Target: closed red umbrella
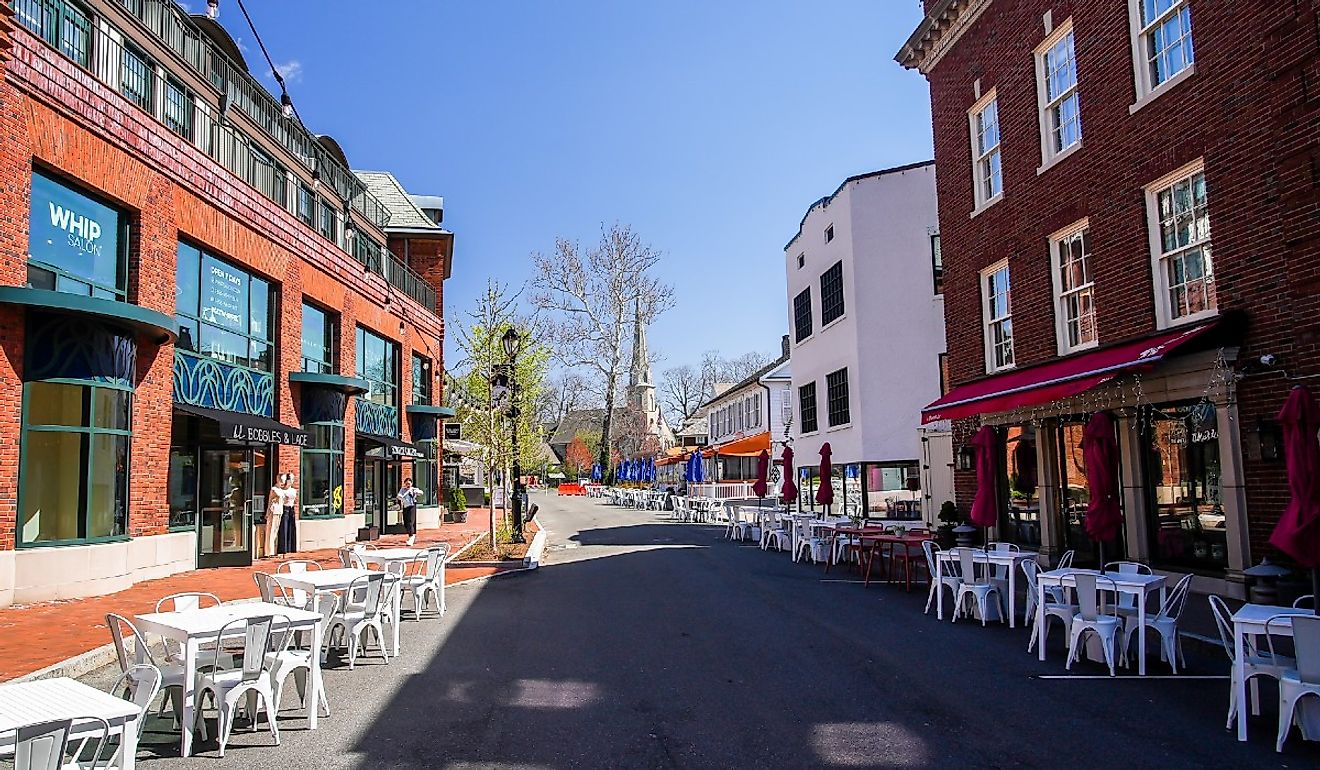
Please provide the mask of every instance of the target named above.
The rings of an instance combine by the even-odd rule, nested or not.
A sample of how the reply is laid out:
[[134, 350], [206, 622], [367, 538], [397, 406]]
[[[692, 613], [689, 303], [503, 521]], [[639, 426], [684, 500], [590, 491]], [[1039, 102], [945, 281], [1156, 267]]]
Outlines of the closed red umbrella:
[[974, 437], [971, 444], [975, 451], [977, 487], [969, 516], [971, 523], [976, 526], [986, 528], [993, 526], [998, 518], [997, 486], [998, 482], [997, 455], [996, 449], [997, 439], [994, 429], [990, 426], [983, 426]]
[[768, 450], [763, 449], [760, 453], [757, 460], [757, 477], [752, 488], [755, 495], [759, 498], [764, 498], [767, 494], [768, 488], [767, 484], [769, 460], [769, 455]]
[[831, 506], [834, 500], [834, 494], [832, 484], [831, 444], [826, 441], [821, 447], [819, 451], [821, 458], [819, 473], [820, 482], [815, 496], [816, 504]]
[[1114, 422], [1109, 413], [1101, 411], [1091, 416], [1086, 425], [1082, 438], [1083, 460], [1088, 484], [1089, 498], [1086, 515], [1085, 528], [1092, 541], [1100, 544], [1100, 560], [1103, 568], [1103, 543], [1114, 539], [1120, 532], [1122, 525], [1117, 474], [1119, 453], [1115, 436]]
[[1320, 429], [1320, 409], [1309, 389], [1304, 386], [1294, 386], [1277, 418], [1282, 428], [1284, 456], [1291, 499], [1268, 541], [1303, 566], [1312, 569], [1313, 588], [1320, 584], [1320, 517], [1320, 445], [1317, 441], [1317, 433]]
[[793, 453], [792, 448], [786, 445], [783, 451], [781, 460], [782, 464], [783, 482], [781, 486], [781, 499], [784, 504], [792, 504], [798, 497], [798, 489], [795, 482], [795, 471], [793, 461]]

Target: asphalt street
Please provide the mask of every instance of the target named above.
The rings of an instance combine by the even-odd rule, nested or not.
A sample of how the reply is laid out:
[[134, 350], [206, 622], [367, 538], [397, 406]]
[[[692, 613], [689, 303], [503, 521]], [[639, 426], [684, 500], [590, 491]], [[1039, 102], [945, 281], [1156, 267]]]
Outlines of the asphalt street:
[[[1191, 647], [1192, 676], [1109, 679], [1096, 664], [1082, 664], [1065, 676], [1062, 633], [1053, 632], [1047, 662], [1026, 653], [1027, 630], [938, 620], [922, 614], [925, 591], [856, 583], [855, 578], [721, 539], [722, 528], [671, 523], [664, 514], [617, 509], [589, 499], [537, 497], [551, 543], [543, 569], [450, 589], [447, 616], [403, 624], [403, 655], [387, 664], [371, 658], [351, 672], [336, 662], [326, 675], [333, 714], [309, 732], [290, 694], [281, 721], [283, 745], [275, 748], [267, 731], [235, 733], [224, 760], [217, 759], [214, 743], [201, 745], [201, 755], [181, 761], [167, 720], [149, 722], [141, 761], [144, 768], [260, 767], [264, 768], [871, 767], [1315, 767], [1320, 751], [1295, 737], [1282, 755], [1273, 751], [1273, 705], [1252, 722], [1252, 742], [1242, 745], [1223, 727], [1229, 691], [1223, 650]], [[89, 680], [104, 684], [112, 672], [100, 672]], [[1152, 657], [1151, 674], [1168, 671]]]

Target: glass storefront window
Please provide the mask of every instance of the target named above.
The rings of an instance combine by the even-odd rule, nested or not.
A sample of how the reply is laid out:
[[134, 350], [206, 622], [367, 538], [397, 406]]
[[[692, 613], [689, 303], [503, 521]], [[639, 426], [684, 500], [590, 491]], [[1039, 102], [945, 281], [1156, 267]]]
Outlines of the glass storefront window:
[[[1100, 567], [1100, 549], [1086, 531], [1086, 512], [1091, 498], [1084, 457], [1083, 440], [1087, 418], [1081, 416], [1061, 419], [1056, 431], [1058, 446], [1058, 467], [1061, 534], [1064, 549], [1075, 551], [1074, 562], [1075, 566]], [[1121, 560], [1126, 556], [1126, 537], [1121, 533], [1111, 541], [1103, 543], [1105, 562]]]
[[1160, 567], [1222, 572], [1228, 565], [1226, 519], [1222, 504], [1220, 450], [1214, 406], [1205, 402], [1197, 404], [1161, 405], [1149, 410], [1149, 418], [1143, 421], [1146, 492], [1152, 514], [1149, 518], [1151, 564]]
[[127, 276], [124, 251], [127, 218], [117, 209], [40, 172], [32, 173], [29, 243], [28, 281], [33, 287], [102, 298], [122, 300], [126, 295]]
[[129, 451], [131, 436], [128, 423], [132, 399], [132, 392], [102, 385], [47, 382], [31, 382], [24, 385], [24, 414], [20, 470], [19, 510], [19, 543], [28, 545], [117, 538], [127, 534]]
[[272, 289], [268, 282], [181, 241], [177, 250], [176, 317], [181, 328], [177, 348], [232, 364], [269, 373], [273, 369], [274, 346], [273, 334], [275, 305]]
[[919, 485], [918, 462], [912, 461], [891, 463], [867, 463], [863, 465], [862, 482], [864, 487], [865, 509], [864, 515], [869, 518], [910, 520], [921, 519], [921, 493]]
[[322, 373], [336, 373], [337, 366], [338, 317], [334, 314], [304, 302], [302, 309], [302, 333], [301, 337], [302, 357], [302, 370], [307, 372]]
[[330, 517], [343, 515], [344, 445], [344, 427], [337, 423], [318, 423], [305, 426], [309, 436], [308, 446], [301, 451], [300, 497], [302, 517]]
[[[1037, 432], [1029, 426], [1014, 425], [1006, 429], [1003, 447], [1005, 454], [999, 466], [1005, 469], [1004, 487], [1007, 491], [1008, 501], [998, 536], [1001, 540], [1014, 543], [1026, 548], [1039, 549], [1041, 545], [1041, 531], [1039, 481], [1037, 454]], [[1085, 479], [1083, 475], [1081, 484], [1085, 489]]]
[[412, 404], [431, 404], [432, 385], [431, 366], [429, 359], [415, 353], [411, 355], [412, 387]]
[[442, 501], [438, 498], [437, 484], [438, 480], [437, 473], [436, 452], [437, 440], [423, 440], [415, 443], [422, 453], [422, 458], [414, 461], [414, 484], [424, 492], [422, 505], [439, 505]]
[[168, 484], [169, 512], [169, 526], [171, 530], [190, 530], [194, 528], [196, 518], [198, 477], [196, 447], [183, 447], [175, 446], [170, 449]]

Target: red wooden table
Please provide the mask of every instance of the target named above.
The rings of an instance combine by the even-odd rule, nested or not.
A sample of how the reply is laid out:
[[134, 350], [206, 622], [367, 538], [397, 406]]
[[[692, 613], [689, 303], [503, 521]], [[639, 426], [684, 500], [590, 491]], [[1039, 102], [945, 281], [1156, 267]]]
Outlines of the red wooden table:
[[[869, 585], [870, 570], [875, 557], [875, 551], [888, 546], [890, 568], [886, 570], [886, 583], [894, 583], [893, 567], [900, 558], [903, 564], [905, 590], [910, 592], [912, 580], [912, 562], [914, 558], [925, 559], [922, 542], [934, 537], [928, 532], [901, 535], [894, 534], [868, 535], [861, 536], [861, 540], [864, 545], [869, 541], [871, 554], [867, 555], [865, 584]], [[912, 550], [914, 546], [918, 550], [915, 554]], [[901, 545], [901, 552], [896, 552]], [[923, 563], [918, 559], [918, 565]]]

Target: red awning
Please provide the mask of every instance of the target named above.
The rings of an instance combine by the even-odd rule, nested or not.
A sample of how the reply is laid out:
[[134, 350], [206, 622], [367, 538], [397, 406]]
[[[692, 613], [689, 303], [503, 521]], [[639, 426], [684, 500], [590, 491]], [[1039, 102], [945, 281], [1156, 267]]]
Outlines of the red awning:
[[1212, 322], [1073, 356], [1018, 370], [1014, 370], [957, 387], [922, 410], [922, 423], [1007, 411], [1071, 397], [1111, 380], [1126, 372], [1150, 367], [1213, 327]]

